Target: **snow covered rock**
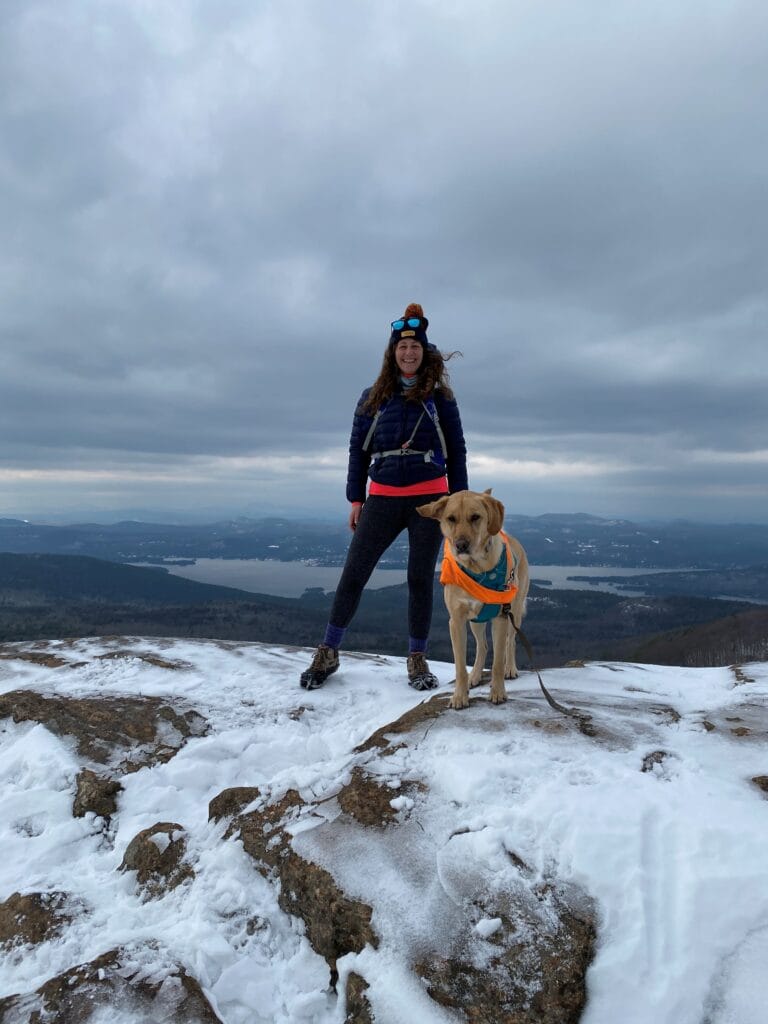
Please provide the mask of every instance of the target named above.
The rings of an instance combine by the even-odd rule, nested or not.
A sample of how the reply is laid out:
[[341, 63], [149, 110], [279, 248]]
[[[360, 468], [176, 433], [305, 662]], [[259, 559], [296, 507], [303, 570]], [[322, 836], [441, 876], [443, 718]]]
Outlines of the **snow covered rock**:
[[663, 750], [657, 750], [648, 753], [643, 759], [641, 769], [642, 772], [651, 772], [656, 771], [658, 774], [669, 754]]
[[185, 859], [187, 846], [185, 829], [179, 824], [160, 822], [138, 833], [127, 847], [120, 867], [120, 871], [136, 871], [137, 882], [148, 898], [159, 898], [188, 879], [194, 878], [194, 869]]
[[209, 820], [218, 822], [226, 818], [230, 818], [241, 812], [248, 804], [252, 803], [260, 797], [261, 793], [258, 787], [232, 787], [215, 796], [209, 803], [208, 814]]
[[343, 787], [338, 796], [339, 805], [344, 812], [350, 815], [361, 825], [379, 827], [395, 821], [399, 811], [408, 808], [412, 803], [406, 793], [426, 788], [421, 783], [414, 781], [396, 789], [380, 781], [375, 777], [369, 774], [360, 766], [353, 768], [351, 781]]
[[277, 901], [283, 910], [303, 920], [308, 938], [314, 950], [327, 960], [333, 985], [337, 976], [337, 959], [351, 952], [359, 952], [368, 944], [376, 948], [378, 939], [371, 926], [371, 907], [361, 901], [348, 898], [336, 884], [331, 873], [297, 854], [292, 847], [288, 825], [312, 814], [313, 806], [304, 802], [296, 790], [289, 790], [281, 799], [263, 808], [240, 815], [233, 819], [227, 834], [238, 834], [246, 853], [253, 857], [260, 872], [266, 875], [274, 875], [281, 885]]
[[49, 651], [46, 642], [44, 641], [38, 644], [33, 644], [30, 649], [27, 645], [11, 644], [0, 645], [0, 661], [7, 661], [24, 662], [34, 665], [43, 666], [49, 668], [61, 668], [73, 665], [69, 660]]
[[375, 1024], [370, 1004], [367, 997], [366, 992], [369, 988], [368, 984], [362, 976], [353, 971], [348, 974], [345, 992], [345, 1003], [346, 1011], [344, 1024]]
[[10, 717], [17, 723], [32, 721], [42, 724], [57, 736], [74, 738], [79, 756], [91, 762], [115, 767], [126, 773], [135, 772], [148, 765], [166, 762], [171, 759], [191, 736], [200, 736], [205, 732], [206, 724], [202, 716], [192, 708], [185, 708], [183, 702], [173, 705], [157, 697], [110, 696], [88, 697], [73, 697], [57, 694], [46, 694], [30, 690], [16, 690], [0, 695], [0, 719]]
[[0, 904], [0, 946], [10, 947], [25, 944], [38, 944], [59, 934], [73, 916], [74, 909], [71, 905], [68, 894], [61, 892], [35, 892], [23, 894], [16, 892]]
[[120, 1020], [161, 1022], [165, 1024], [221, 1024], [221, 1020], [214, 1011], [197, 981], [181, 966], [169, 960], [150, 943], [138, 949], [113, 949], [87, 963], [81, 964], [50, 979], [33, 993], [13, 995], [0, 1000], [0, 1020], [5, 1024], [35, 1024], [40, 1021], [54, 1021], [58, 1024], [82, 1024], [94, 1020], [101, 1009], [104, 1013], [98, 1020], [114, 1019], [118, 1015]]
[[390, 736], [397, 736], [411, 732], [419, 726], [439, 717], [446, 709], [446, 701], [444, 695], [436, 694], [429, 699], [418, 704], [404, 713], [399, 718], [380, 727], [354, 749], [356, 753], [362, 753], [378, 748], [385, 749], [391, 747]]
[[[328, 869], [348, 898], [367, 898], [384, 957], [396, 950], [403, 965], [433, 1001], [460, 1014], [469, 1024], [576, 1024], [586, 1004], [586, 972], [593, 958], [596, 930], [594, 905], [588, 894], [575, 884], [537, 878], [519, 856], [492, 837], [493, 830], [465, 826], [447, 834], [442, 830], [451, 816], [440, 779], [431, 774], [428, 784], [415, 775], [434, 770], [433, 754], [443, 750], [448, 764], [456, 728], [465, 739], [468, 731], [449, 708], [445, 695], [437, 695], [382, 727], [356, 748], [359, 761], [337, 796], [340, 814], [327, 806], [316, 809], [313, 829], [293, 821], [291, 845], [303, 858]], [[476, 704], [473, 730], [482, 751], [482, 732], [500, 728], [496, 712], [484, 702]], [[392, 1012], [375, 989], [364, 996], [373, 1014]], [[348, 997], [356, 1008], [363, 981], [368, 984], [364, 957], [354, 971], [362, 976]], [[366, 1006], [346, 1019], [365, 1020]], [[467, 765], [464, 778], [470, 785], [473, 770]], [[402, 800], [409, 814], [394, 813]], [[299, 808], [306, 820], [309, 809]]]
[[78, 775], [76, 781], [76, 793], [73, 805], [73, 817], [84, 817], [89, 812], [108, 821], [117, 810], [117, 796], [123, 787], [119, 781], [100, 775], [89, 769], [83, 769]]
[[[478, 939], [468, 941], [466, 936], [457, 935], [456, 949], [448, 955], [428, 957], [416, 965], [416, 972], [426, 982], [430, 996], [441, 1005], [464, 1013], [471, 1024], [492, 1021], [496, 1024], [578, 1024], [586, 1003], [586, 972], [593, 957], [596, 928], [593, 903], [576, 888], [558, 884], [553, 886], [524, 886], [495, 896], [485, 913], [499, 914], [496, 918], [483, 917], [474, 928]], [[500, 927], [482, 928], [487, 921], [499, 922]]]
[[[311, 946], [327, 960], [335, 984], [339, 959], [379, 948], [382, 940], [373, 923], [379, 919], [390, 948], [396, 948], [406, 968], [437, 1004], [464, 1012], [467, 1021], [492, 1021], [496, 1024], [567, 1024], [578, 1020], [586, 999], [585, 975], [594, 953], [594, 907], [585, 892], [555, 880], [533, 882], [523, 860], [505, 850], [492, 869], [476, 862], [486, 840], [467, 827], [447, 836], [439, 834], [445, 819], [439, 796], [415, 776], [426, 733], [439, 747], [447, 744], [457, 721], [444, 696], [419, 705], [377, 731], [356, 748], [358, 761], [336, 795], [316, 802], [291, 789], [270, 802], [264, 797], [257, 809], [234, 815], [224, 837], [238, 837], [263, 874], [280, 882], [279, 906], [303, 921]], [[377, 1018], [376, 994], [370, 995], [363, 966], [348, 973], [345, 988], [348, 1024]], [[222, 793], [211, 805], [230, 812], [259, 798], [258, 790], [245, 787]], [[401, 894], [386, 888], [393, 875], [410, 896], [404, 907]], [[443, 926], [436, 934], [432, 923], [436, 913]], [[499, 922], [492, 930], [482, 927], [490, 918]]]
[[[765, 964], [768, 894], [765, 884], [768, 664], [704, 670], [601, 662], [546, 672], [546, 683], [558, 700], [588, 711], [596, 728], [589, 736], [547, 704], [530, 672], [508, 685], [508, 703], [496, 709], [481, 685], [461, 716], [446, 709], [454, 666], [431, 662], [442, 686], [428, 702], [406, 685], [403, 659], [351, 653], [321, 691], [300, 692], [297, 681], [312, 652], [262, 644], [140, 638], [94, 638], [3, 647], [0, 653], [0, 901], [7, 903], [0, 960], [0, 1019], [4, 1024], [194, 1022], [234, 1024], [468, 1024], [579, 1019], [579, 1024], [763, 1024], [768, 997]], [[74, 818], [73, 801], [87, 771], [122, 786], [107, 825], [95, 805]], [[172, 889], [155, 873], [160, 898], [150, 899], [137, 874], [181, 853], [176, 866], [191, 873]], [[133, 840], [144, 832], [146, 861], [119, 872]], [[328, 987], [329, 963], [339, 973], [336, 991]]]

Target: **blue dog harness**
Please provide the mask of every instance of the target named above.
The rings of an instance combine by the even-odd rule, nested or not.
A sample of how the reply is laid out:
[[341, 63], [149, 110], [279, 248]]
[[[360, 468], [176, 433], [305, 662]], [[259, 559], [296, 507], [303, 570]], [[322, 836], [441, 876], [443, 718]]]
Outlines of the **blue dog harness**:
[[[447, 539], [444, 546], [444, 553], [440, 581], [444, 585], [450, 583], [460, 587], [479, 600], [483, 600], [488, 592], [498, 591], [506, 598], [498, 603], [485, 602], [477, 616], [470, 621], [481, 623], [489, 621], [499, 615], [504, 607], [509, 605], [518, 589], [515, 581], [517, 565], [517, 559], [506, 536], [502, 531], [501, 536], [505, 541], [499, 561], [493, 568], [481, 573], [474, 573], [467, 569], [454, 558]], [[508, 572], [508, 552], [512, 563]]]

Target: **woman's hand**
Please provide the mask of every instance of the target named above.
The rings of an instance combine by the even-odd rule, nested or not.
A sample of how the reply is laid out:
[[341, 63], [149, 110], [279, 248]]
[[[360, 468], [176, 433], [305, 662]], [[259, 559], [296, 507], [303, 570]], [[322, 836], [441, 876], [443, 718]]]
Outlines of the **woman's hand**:
[[349, 515], [349, 527], [351, 531], [355, 532], [360, 516], [362, 507], [362, 503], [356, 502], [352, 503]]

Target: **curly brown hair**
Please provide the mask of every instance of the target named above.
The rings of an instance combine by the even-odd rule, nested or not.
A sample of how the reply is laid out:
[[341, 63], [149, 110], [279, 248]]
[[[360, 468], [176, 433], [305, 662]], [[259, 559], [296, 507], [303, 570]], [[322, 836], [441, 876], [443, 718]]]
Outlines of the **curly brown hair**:
[[[431, 345], [424, 347], [423, 359], [418, 371], [416, 384], [407, 390], [406, 399], [421, 403], [438, 388], [446, 398], [453, 399], [454, 397], [445, 363], [450, 359], [463, 353], [456, 351], [444, 354]], [[395, 360], [395, 345], [390, 341], [384, 354], [381, 370], [363, 406], [365, 412], [375, 412], [401, 390], [401, 372]], [[403, 317], [415, 316], [424, 317], [422, 306], [416, 303], [412, 303], [407, 306]]]

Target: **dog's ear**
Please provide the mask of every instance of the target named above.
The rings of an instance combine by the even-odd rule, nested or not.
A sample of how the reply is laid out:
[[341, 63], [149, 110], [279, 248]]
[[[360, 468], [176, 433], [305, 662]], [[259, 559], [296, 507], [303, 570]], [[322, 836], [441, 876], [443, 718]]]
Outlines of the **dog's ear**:
[[444, 508], [448, 501], [447, 495], [435, 501], [418, 507], [416, 510], [422, 517], [431, 518], [439, 520], [442, 516]]
[[483, 493], [487, 495], [491, 495], [492, 493], [492, 488], [486, 488]]
[[490, 535], [495, 535], [499, 533], [503, 527], [504, 517], [504, 506], [500, 501], [492, 497], [486, 492], [481, 496], [486, 507], [488, 516], [488, 531]]

